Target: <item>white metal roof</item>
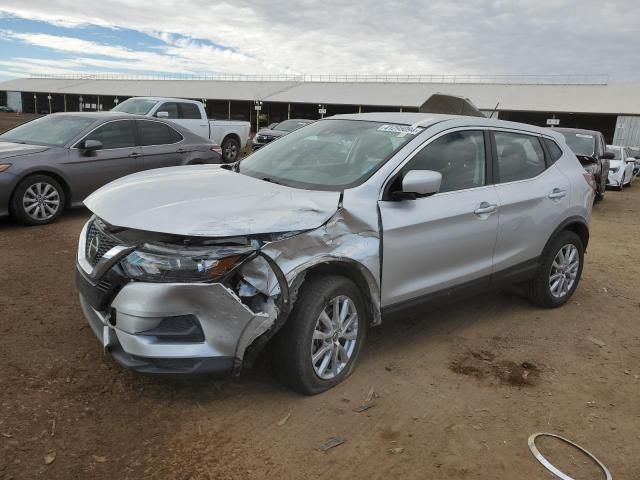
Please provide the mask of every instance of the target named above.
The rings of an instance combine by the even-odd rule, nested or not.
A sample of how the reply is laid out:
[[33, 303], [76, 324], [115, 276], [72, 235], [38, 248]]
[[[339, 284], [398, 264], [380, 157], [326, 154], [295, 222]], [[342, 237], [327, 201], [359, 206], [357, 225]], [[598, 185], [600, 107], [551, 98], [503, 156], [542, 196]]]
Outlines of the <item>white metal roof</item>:
[[420, 107], [432, 94], [441, 93], [469, 98], [481, 110], [492, 110], [499, 103], [498, 110], [587, 113], [600, 113], [640, 115], [640, 85], [539, 85], [448, 83], [325, 82], [270, 81], [171, 80], [60, 79], [45, 78], [27, 78], [0, 82], [0, 90], [45, 93], [57, 93], [95, 95], [152, 96], [252, 101], [257, 99], [268, 102], [342, 104], [375, 106]]

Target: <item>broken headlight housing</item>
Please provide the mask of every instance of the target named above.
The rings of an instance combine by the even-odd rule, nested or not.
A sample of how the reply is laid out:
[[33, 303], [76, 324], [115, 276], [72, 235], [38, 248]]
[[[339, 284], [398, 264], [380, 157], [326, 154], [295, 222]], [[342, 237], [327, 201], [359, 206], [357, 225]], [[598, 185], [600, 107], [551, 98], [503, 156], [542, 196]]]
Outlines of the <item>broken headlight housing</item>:
[[132, 252], [119, 263], [127, 276], [133, 280], [160, 283], [176, 283], [209, 282], [217, 280], [232, 269], [250, 250], [245, 247], [180, 247], [146, 244], [141, 248]]

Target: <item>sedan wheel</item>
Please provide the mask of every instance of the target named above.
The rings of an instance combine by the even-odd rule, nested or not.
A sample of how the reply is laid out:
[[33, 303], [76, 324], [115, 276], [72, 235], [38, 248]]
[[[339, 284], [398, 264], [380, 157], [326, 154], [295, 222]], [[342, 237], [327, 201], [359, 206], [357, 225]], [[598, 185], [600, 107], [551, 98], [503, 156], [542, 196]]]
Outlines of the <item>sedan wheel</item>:
[[348, 296], [338, 296], [328, 302], [318, 317], [313, 334], [311, 349], [311, 361], [315, 372], [321, 379], [328, 380], [335, 378], [342, 372], [351, 359], [356, 346], [358, 331], [357, 313], [354, 302]]
[[53, 222], [63, 211], [65, 204], [65, 192], [60, 183], [50, 176], [37, 174], [26, 178], [20, 182], [12, 194], [11, 205], [11, 212], [15, 219], [21, 223], [28, 225], [40, 225]]
[[60, 194], [56, 188], [49, 183], [43, 182], [39, 182], [30, 186], [24, 193], [22, 202], [24, 211], [33, 219], [39, 222], [49, 220], [55, 216], [60, 207]]

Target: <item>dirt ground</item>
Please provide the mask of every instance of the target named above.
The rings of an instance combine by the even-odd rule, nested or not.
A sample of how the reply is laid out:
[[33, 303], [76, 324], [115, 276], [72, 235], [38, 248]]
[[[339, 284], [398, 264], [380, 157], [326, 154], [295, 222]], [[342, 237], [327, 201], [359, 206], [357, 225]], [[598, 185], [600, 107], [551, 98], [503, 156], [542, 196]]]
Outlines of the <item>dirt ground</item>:
[[[640, 183], [621, 193], [611, 191], [596, 209], [583, 279], [571, 303], [558, 310], [541, 310], [509, 292], [494, 293], [433, 311], [416, 312], [371, 331], [360, 364], [350, 379], [331, 391], [315, 397], [301, 397], [274, 381], [268, 354], [261, 357], [256, 367], [230, 383], [215, 383], [205, 378], [176, 381], [128, 373], [105, 354], [81, 315], [73, 280], [76, 238], [89, 213], [85, 210], [68, 211], [54, 226], [22, 228], [2, 219], [0, 225], [0, 479], [262, 479], [406, 478], [413, 479], [551, 479], [551, 475], [536, 462], [527, 448], [528, 435], [541, 431], [558, 433], [584, 446], [608, 466], [615, 479], [640, 479]], [[600, 478], [577, 452], [546, 439], [539, 444], [550, 459], [580, 480]], [[325, 452], [318, 448], [333, 436], [345, 442]], [[368, 396], [375, 406], [356, 413]]]

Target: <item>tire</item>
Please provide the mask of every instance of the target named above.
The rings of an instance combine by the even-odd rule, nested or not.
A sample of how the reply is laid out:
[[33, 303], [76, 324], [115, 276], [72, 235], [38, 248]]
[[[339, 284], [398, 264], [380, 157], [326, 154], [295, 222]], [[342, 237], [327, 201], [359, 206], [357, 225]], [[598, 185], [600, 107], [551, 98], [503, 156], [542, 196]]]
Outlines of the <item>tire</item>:
[[[562, 231], [550, 243], [545, 249], [534, 278], [526, 284], [526, 292], [529, 299], [536, 305], [547, 308], [556, 308], [566, 303], [574, 293], [580, 281], [584, 259], [584, 247], [579, 236], [572, 231]], [[575, 258], [563, 265], [562, 270], [555, 268], [558, 263], [563, 264], [560, 260], [556, 261], [562, 249], [564, 253], [575, 251], [578, 261], [577, 267], [570, 267], [575, 262]], [[556, 280], [573, 283], [566, 283], [554, 292], [551, 287], [557, 283], [552, 283], [551, 277], [558, 274], [567, 276], [557, 278]]]
[[235, 162], [239, 159], [240, 151], [240, 144], [234, 137], [228, 137], [223, 140], [221, 147], [222, 151], [222, 159], [224, 163], [231, 163]]
[[[362, 295], [358, 287], [350, 279], [336, 275], [322, 275], [311, 278], [302, 285], [296, 303], [286, 323], [276, 336], [274, 348], [274, 365], [277, 375], [290, 387], [297, 392], [308, 395], [314, 395], [325, 391], [340, 383], [352, 373], [365, 338], [368, 321]], [[339, 305], [343, 307], [347, 298], [351, 303], [347, 305], [350, 313], [346, 318], [346, 323], [355, 310], [356, 317], [345, 331], [348, 339], [341, 336], [339, 328], [336, 333], [331, 333], [336, 325], [331, 322], [327, 323], [327, 315], [333, 317], [333, 302], [337, 300]], [[348, 357], [335, 357], [333, 352], [341, 352]], [[315, 353], [319, 359], [314, 363], [311, 356]], [[338, 344], [342, 345], [342, 350], [334, 347]], [[324, 320], [319, 319], [324, 311]], [[313, 338], [326, 335], [326, 338]]]
[[60, 215], [64, 209], [65, 203], [65, 194], [64, 190], [58, 182], [48, 175], [39, 174], [28, 177], [18, 184], [12, 195], [11, 204], [11, 212], [13, 217], [20, 223], [26, 225], [42, 225], [54, 222]]

